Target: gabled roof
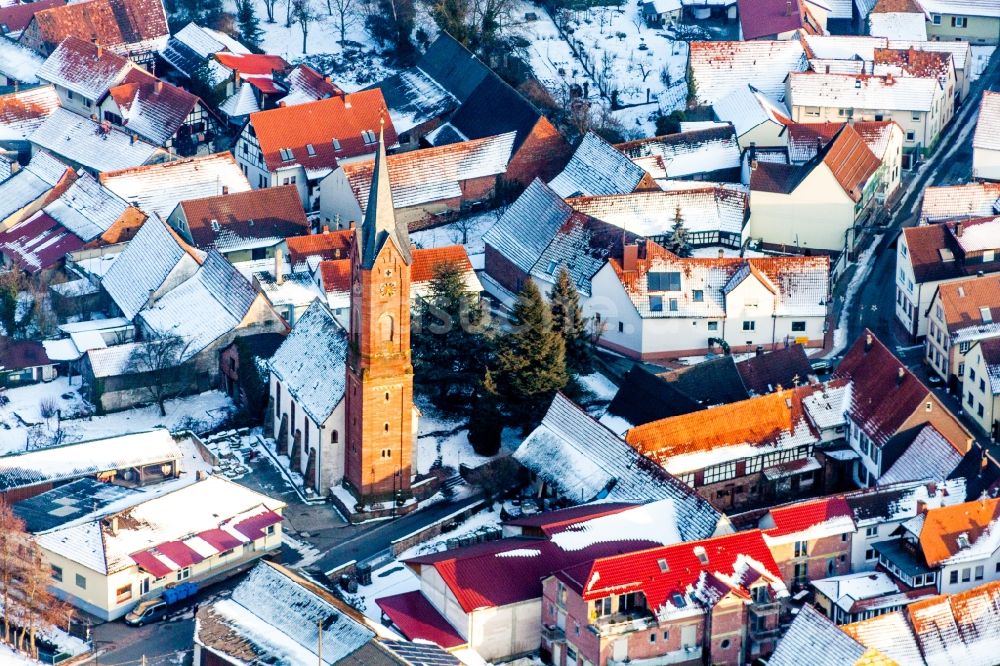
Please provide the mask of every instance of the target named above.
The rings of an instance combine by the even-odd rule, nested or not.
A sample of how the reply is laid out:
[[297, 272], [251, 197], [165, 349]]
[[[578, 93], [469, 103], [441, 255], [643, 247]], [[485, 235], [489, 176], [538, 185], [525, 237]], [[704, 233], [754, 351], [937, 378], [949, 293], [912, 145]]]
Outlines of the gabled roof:
[[104, 125], [63, 108], [58, 108], [30, 135], [30, 141], [34, 144], [79, 165], [97, 172], [105, 172], [144, 165], [166, 158], [166, 153], [162, 148], [142, 140], [114, 126]]
[[[882, 466], [885, 471], [878, 479], [879, 485], [924, 479], [947, 479], [962, 461], [963, 456], [948, 439], [943, 436], [932, 424], [927, 423], [899, 434], [888, 442], [883, 449]], [[900, 440], [897, 446], [896, 439]]]
[[127, 55], [131, 48], [152, 43], [152, 50], [158, 50], [157, 46], [165, 42], [169, 34], [164, 6], [160, 0], [87, 0], [89, 1], [55, 7], [36, 12], [33, 19], [42, 42], [51, 48], [71, 36], [87, 41], [96, 40], [98, 44]]
[[828, 149], [819, 153], [824, 153], [823, 162], [830, 170], [837, 181], [855, 203], [861, 200], [865, 187], [877, 169], [881, 166], [881, 162], [868, 147], [859, 133], [849, 124], [845, 124], [830, 144]]
[[658, 374], [660, 378], [670, 384], [670, 386], [703, 407], [710, 407], [745, 400], [751, 396], [745, 385], [732, 356], [724, 355]]
[[902, 666], [921, 666], [925, 663], [911, 627], [907, 622], [905, 610], [882, 615], [856, 623], [840, 626], [841, 631], [868, 648], [877, 650]]
[[693, 541], [603, 558], [557, 573], [558, 578], [569, 583], [588, 601], [615, 595], [641, 592], [648, 608], [662, 621], [675, 613], [691, 612], [690, 604], [709, 610], [724, 596], [732, 594], [743, 599], [750, 599], [749, 586], [762, 580], [772, 588], [774, 597], [788, 595], [779, 570], [760, 531], [752, 530], [699, 541]]
[[148, 214], [166, 219], [180, 201], [210, 197], [224, 194], [250, 191], [251, 187], [231, 152], [225, 152], [170, 161], [160, 164], [100, 173], [100, 182], [123, 199], [135, 205]]
[[64, 258], [67, 253], [83, 248], [84, 242], [57, 222], [43, 211], [38, 211], [33, 215], [0, 233], [0, 251], [19, 268], [29, 274], [34, 275], [41, 271], [54, 266]]
[[37, 0], [29, 3], [16, 2], [0, 7], [0, 25], [5, 26], [4, 34], [21, 32], [30, 22], [35, 13], [42, 10], [65, 5], [67, 0]]
[[[844, 123], [788, 123], [787, 128], [787, 145], [790, 159], [794, 163], [806, 162], [813, 158], [828, 142], [838, 135]], [[884, 160], [890, 137], [893, 132], [903, 132], [894, 121], [859, 121], [851, 124], [852, 129], [860, 135], [876, 158]]]
[[344, 91], [334, 84], [329, 76], [323, 76], [307, 65], [299, 64], [291, 69], [283, 83], [288, 87], [288, 94], [279, 100], [278, 104], [287, 106], [325, 99], [331, 97], [344, 95]]
[[118, 83], [132, 70], [137, 67], [128, 60], [108, 49], [100, 47], [88, 41], [71, 36], [65, 39], [45, 61], [38, 72], [38, 77], [43, 80], [68, 89], [77, 94], [94, 101], [99, 101], [109, 89]]
[[183, 89], [162, 81], [140, 70], [132, 70], [120, 84], [111, 88], [108, 93], [120, 109], [125, 128], [158, 145], [164, 145], [174, 137], [181, 128], [188, 116], [200, 102], [199, 98]]
[[[389, 155], [387, 161], [395, 208], [405, 208], [443, 199], [461, 197], [463, 193], [461, 185], [463, 181], [505, 174], [511, 157], [515, 134], [510, 133], [441, 146]], [[366, 211], [374, 166], [374, 158], [346, 163], [342, 167], [362, 211]]]
[[[943, 319], [948, 332], [953, 338], [952, 343], [987, 336], [1000, 335], [1000, 274], [989, 274], [982, 277], [972, 277], [941, 284], [938, 288], [937, 298], [943, 309]], [[993, 234], [1000, 232], [1000, 217], [995, 225], [991, 225]], [[1000, 237], [988, 240], [992, 244], [1000, 244]]]
[[784, 104], [773, 100], [749, 83], [735, 88], [727, 95], [713, 105], [713, 110], [718, 120], [731, 122], [737, 135], [741, 136], [763, 123], [768, 122], [784, 125], [791, 122], [790, 114]]
[[1000, 546], [1000, 498], [976, 500], [928, 510], [923, 516], [922, 525], [919, 529], [919, 541], [921, 550], [928, 566], [935, 567], [943, 563], [952, 563], [988, 557]]
[[43, 204], [55, 200], [76, 178], [77, 173], [45, 151], [38, 151], [33, 156], [29, 164], [0, 183], [0, 219], [4, 219], [16, 213], [31, 203], [44, 197]]
[[759, 525], [769, 542], [782, 543], [793, 537], [797, 540], [810, 540], [825, 536], [853, 532], [855, 528], [852, 510], [843, 496], [833, 496], [819, 499], [792, 503], [770, 509], [760, 521]]
[[[402, 70], [387, 79], [368, 87], [381, 89], [397, 132], [407, 132], [415, 127], [433, 119], [442, 118], [459, 106], [459, 101], [449, 92], [422, 69], [418, 66]], [[442, 33], [436, 43], [442, 39], [446, 34]]]
[[569, 198], [566, 202], [579, 212], [628, 230], [644, 238], [655, 238], [669, 234], [679, 208], [685, 228], [690, 232], [717, 231], [740, 235], [749, 213], [749, 193], [741, 186], [727, 187], [705, 183], [692, 188], [661, 191], [644, 191], [613, 195]]
[[784, 101], [784, 81], [789, 72], [802, 72], [809, 66], [800, 40], [782, 40], [774, 41], [752, 40], [748, 41], [721, 41], [691, 42], [689, 60], [690, 68], [697, 86], [697, 96], [702, 103], [711, 105], [721, 100], [735, 89], [752, 82], [756, 88], [772, 99]]
[[936, 481], [914, 481], [861, 489], [843, 495], [851, 509], [855, 523], [859, 528], [889, 522], [898, 522], [915, 517], [922, 507], [934, 507], [963, 502], [965, 497], [964, 480], [959, 479], [940, 483]]
[[719, 513], [688, 486], [640, 456], [616, 435], [591, 417], [559, 392], [554, 398], [541, 424], [523, 441], [514, 454], [516, 459], [568, 498], [588, 500], [594, 499], [627, 500], [662, 499], [670, 503], [681, 539], [688, 540], [707, 537], [714, 533], [719, 519]]
[[53, 364], [46, 354], [45, 348], [42, 343], [34, 340], [16, 340], [7, 336], [0, 336], [0, 368], [7, 370], [18, 370]]
[[575, 150], [571, 159], [562, 172], [549, 182], [549, 187], [563, 198], [568, 197], [625, 194], [632, 192], [637, 188], [645, 175], [645, 171], [633, 162], [625, 155], [594, 133], [589, 131]]
[[[371, 90], [297, 105], [252, 113], [249, 122], [259, 142], [266, 167], [272, 172], [284, 167], [301, 166], [307, 170], [323, 171], [335, 168], [338, 160], [373, 153], [376, 148], [375, 139], [381, 120], [385, 120], [385, 139], [390, 146], [397, 143], [397, 137], [380, 90]], [[362, 132], [370, 132], [372, 140], [367, 142]]]
[[[996, 236], [1000, 217], [992, 217], [967, 219], [960, 222], [945, 222], [904, 228], [903, 232], [910, 262], [916, 283], [934, 282], [974, 275], [982, 270], [992, 272], [1000, 268], [1000, 256], [995, 262], [981, 263], [983, 249], [1000, 249], [1000, 237]], [[971, 231], [967, 246], [977, 255], [968, 259], [961, 242], [966, 233]]]
[[879, 75], [891, 74], [895, 76], [906, 77], [913, 77], [936, 78], [943, 83], [955, 69], [950, 53], [943, 51], [934, 51], [910, 48], [906, 49], [876, 48], [874, 54], [874, 74]]
[[258, 246], [264, 241], [272, 245], [287, 237], [309, 234], [309, 225], [296, 187], [291, 185], [226, 194], [218, 196], [182, 201], [179, 205], [187, 225], [184, 235], [190, 237], [194, 245], [202, 249], [215, 248], [222, 252]]
[[809, 34], [816, 33], [822, 34], [823, 30], [810, 13], [805, 2], [801, 0], [795, 0], [789, 4], [788, 0], [741, 0], [738, 4], [742, 38], [746, 40], [751, 40], [778, 35], [800, 29]]
[[677, 133], [670, 135], [637, 140], [614, 146], [630, 158], [656, 179], [671, 178], [681, 178], [723, 170], [735, 169], [740, 166], [740, 150], [735, 129], [729, 124], [705, 129]]
[[936, 78], [897, 77], [806, 72], [791, 72], [789, 76], [789, 105], [794, 106], [837, 107], [867, 110], [878, 109], [923, 112], [929, 112], [940, 86]]
[[219, 51], [214, 54], [214, 60], [224, 68], [239, 75], [241, 81], [249, 84], [264, 94], [286, 93], [286, 87], [278, 82], [274, 76], [275, 72], [284, 73], [290, 71], [291, 65], [280, 55], [244, 53], [229, 51]]
[[0, 95], [0, 138], [13, 141], [25, 141], [60, 105], [59, 97], [52, 85], [46, 85], [4, 95]]
[[818, 439], [805, 416], [801, 399], [813, 388], [803, 387], [718, 406], [712, 409], [664, 419], [633, 428], [626, 435], [626, 441], [641, 454], [654, 460], [674, 475], [703, 469], [719, 463], [815, 444]]
[[196, 52], [202, 59], [221, 51], [228, 51], [232, 53], [250, 54], [250, 51], [242, 43], [223, 32], [200, 26], [192, 21], [174, 34], [173, 38], [178, 40]]
[[621, 418], [633, 426], [641, 425], [661, 419], [697, 411], [703, 408], [699, 403], [659, 376], [636, 364], [628, 371], [608, 408], [607, 413]]
[[[16, 43], [0, 38], [0, 74], [4, 74], [9, 79], [25, 84], [33, 84], [38, 83], [37, 73], [42, 66], [44, 61], [38, 54]], [[26, 5], [15, 5], [15, 7], [29, 7], [39, 3], [33, 3]], [[0, 26], [4, 19], [0, 18]], [[0, 7], [0, 13], [5, 11]]]
[[[458, 131], [466, 140], [498, 135], [513, 131], [516, 135], [514, 146], [515, 153], [540, 121], [545, 121], [544, 116], [521, 94], [495, 74], [491, 70], [450, 118], [449, 125]], [[437, 140], [435, 146], [446, 142]], [[503, 109], [503, 113], [497, 113], [496, 109]]]
[[1000, 582], [990, 582], [966, 591], [950, 595], [943, 595], [911, 604], [905, 610], [926, 663], [930, 665], [961, 664], [969, 666], [986, 666], [996, 661], [996, 647], [1000, 637]]
[[983, 182], [952, 186], [929, 187], [925, 189], [919, 223], [939, 222], [947, 220], [962, 219], [1000, 215], [1000, 183]]
[[290, 265], [294, 267], [305, 262], [311, 257], [315, 257], [321, 260], [331, 260], [347, 258], [349, 249], [355, 234], [354, 229], [343, 229], [332, 231], [327, 229], [320, 233], [286, 238]]
[[549, 244], [557, 231], [573, 214], [573, 210], [563, 199], [540, 180], [535, 179], [507, 209], [502, 216], [484, 235], [484, 242], [495, 249], [524, 272], [528, 273]]
[[973, 140], [973, 147], [977, 149], [1000, 151], [1000, 92], [984, 91], [979, 111], [975, 134]]
[[89, 242], [106, 232], [129, 208], [128, 204], [108, 189], [103, 187], [89, 172], [82, 171], [66, 191], [44, 208], [45, 213], [84, 241]]
[[805, 383], [809, 374], [813, 372], [804, 348], [797, 343], [786, 348], [764, 353], [736, 363], [736, 369], [742, 379], [743, 385], [754, 394], [763, 395], [780, 389], [778, 387], [786, 388]]
[[343, 398], [345, 389], [348, 334], [336, 321], [327, 307], [317, 300], [313, 302], [298, 320], [285, 340], [268, 362], [270, 369], [281, 382], [283, 387], [317, 425], [323, 425]]
[[417, 63], [417, 67], [421, 70], [461, 102], [465, 102], [485, 78], [491, 75], [491, 70], [472, 53], [446, 32], [441, 32]]
[[918, 10], [917, 12], [891, 12], [881, 13], [873, 11], [868, 17], [869, 31], [871, 35], [893, 39], [922, 40], [927, 40], [926, 18], [923, 12]]
[[806, 603], [801, 608], [785, 634], [779, 641], [774, 652], [767, 662], [772, 666], [798, 666], [802, 663], [803, 655], [809, 655], [810, 663], [816, 666], [851, 666], [858, 664], [867, 649], [842, 631], [832, 622], [810, 604]]

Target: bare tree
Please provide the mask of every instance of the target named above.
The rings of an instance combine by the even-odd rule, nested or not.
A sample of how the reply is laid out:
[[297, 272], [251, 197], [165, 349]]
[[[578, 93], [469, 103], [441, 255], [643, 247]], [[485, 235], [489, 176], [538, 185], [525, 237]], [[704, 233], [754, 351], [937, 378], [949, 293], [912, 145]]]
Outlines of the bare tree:
[[638, 68], [642, 77], [642, 81], [645, 82], [650, 74], [652, 73], [652, 69], [646, 66], [642, 63], [637, 63]]
[[347, 30], [357, 24], [360, 17], [357, 10], [355, 0], [327, 0], [328, 13], [335, 16], [335, 22], [340, 34], [340, 43], [342, 47], [345, 43]]
[[166, 416], [165, 401], [188, 390], [192, 382], [192, 370], [185, 360], [188, 344], [179, 335], [161, 334], [136, 344], [126, 365], [126, 373], [143, 376], [138, 389], [159, 407], [160, 416]]
[[307, 44], [309, 28], [312, 23], [316, 21], [318, 17], [310, 4], [310, 0], [289, 0], [292, 5], [292, 17], [299, 25], [302, 32], [302, 49], [303, 53], [307, 53]]
[[21, 578], [23, 574], [24, 563], [20, 557], [24, 543], [24, 522], [14, 514], [9, 505], [0, 499], [0, 605], [0, 612], [3, 612], [3, 639], [8, 645], [11, 641], [13, 598], [16, 587], [15, 582]]
[[266, 8], [267, 20], [268, 23], [277, 23], [274, 16], [275, 12], [275, 8], [277, 4], [278, 0], [263, 0]]

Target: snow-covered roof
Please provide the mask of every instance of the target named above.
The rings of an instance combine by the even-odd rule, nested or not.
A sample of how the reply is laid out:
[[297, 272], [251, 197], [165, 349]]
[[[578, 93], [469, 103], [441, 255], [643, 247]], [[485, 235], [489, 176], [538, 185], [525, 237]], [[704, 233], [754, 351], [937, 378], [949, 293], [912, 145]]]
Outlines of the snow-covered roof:
[[793, 106], [832, 107], [863, 109], [877, 109], [915, 111], [929, 111], [935, 98], [935, 91], [939, 86], [939, 81], [930, 78], [895, 77], [865, 76], [834, 74], [824, 74], [812, 72], [794, 73], [789, 74], [789, 104]]
[[874, 58], [874, 49], [879, 48], [887, 48], [888, 40], [884, 37], [836, 35], [804, 35], [801, 37], [810, 58], [825, 60], [861, 60], [871, 62]]
[[633, 192], [646, 174], [644, 170], [632, 162], [628, 157], [594, 133], [588, 132], [574, 152], [564, 170], [549, 182], [549, 187], [560, 196], [564, 197], [622, 194]]
[[694, 491], [657, 465], [650, 464], [619, 437], [595, 420], [562, 394], [558, 392], [540, 425], [523, 441], [513, 455], [516, 459], [566, 496], [575, 500], [605, 499], [610, 500], [661, 500], [648, 506], [668, 507], [682, 541], [705, 538], [713, 534], [719, 519], [719, 513]]
[[[199, 611], [195, 628], [195, 641], [211, 652], [217, 652], [239, 660], [243, 663], [306, 664], [339, 664], [375, 639], [376, 634], [352, 614], [348, 608], [323, 589], [270, 562], [262, 561], [255, 566], [233, 591], [229, 598], [217, 600]], [[386, 658], [385, 663], [397, 663]]]
[[60, 100], [53, 86], [46, 85], [4, 95], [0, 95], [0, 140], [11, 141], [25, 141], [60, 105]]
[[904, 40], [927, 41], [926, 21], [923, 13], [904, 13], [900, 12], [886, 13], [871, 12], [868, 18], [870, 35], [878, 37], [883, 37], [896, 40]]
[[115, 261], [102, 280], [102, 286], [128, 320], [132, 320], [147, 303], [150, 293], [160, 290], [167, 278], [173, 274], [175, 280], [182, 280], [194, 273], [202, 255], [189, 253], [178, 237], [169, 231], [165, 224], [156, 218], [149, 218]]
[[[115, 377], [137, 372], [141, 365], [134, 362], [135, 358], [143, 358], [142, 348], [149, 343], [143, 342], [130, 342], [122, 344], [103, 347], [92, 347], [84, 352], [91, 372], [95, 378]], [[77, 338], [73, 338], [75, 344]]]
[[298, 64], [288, 74], [284, 82], [288, 89], [288, 94], [278, 101], [278, 105], [290, 106], [328, 98], [334, 95], [340, 95], [344, 94], [340, 88], [332, 83], [331, 77], [322, 75], [305, 64]]
[[884, 485], [923, 479], [935, 480], [948, 478], [963, 459], [963, 455], [932, 425], [928, 423], [923, 426], [912, 442], [893, 464], [878, 479], [879, 485]]
[[1000, 18], [1000, 6], [993, 0], [919, 0], [919, 4], [926, 13], [948, 14], [955, 15], [964, 15], [993, 18]]
[[92, 101], [99, 101], [109, 89], [124, 78], [127, 73], [136, 66], [132, 62], [108, 49], [102, 48], [90, 42], [71, 36], [62, 41], [38, 70], [37, 75], [41, 80], [67, 89]]
[[28, 273], [33, 275], [43, 270], [59, 264], [68, 252], [80, 249], [84, 244], [80, 238], [71, 233], [43, 211], [38, 211], [29, 217], [0, 232], [0, 251], [18, 267]]
[[230, 151], [211, 155], [201, 156], [100, 174], [100, 182], [124, 200], [135, 204], [146, 213], [166, 219], [180, 201], [198, 199], [230, 193], [249, 191], [252, 187]]
[[1000, 151], [1000, 93], [989, 91], [984, 91], [980, 107], [973, 143], [973, 148], [985, 150]]
[[801, 666], [804, 655], [808, 655], [809, 663], [813, 666], [854, 666], [866, 652], [866, 648], [846, 634], [810, 604], [806, 603], [800, 609], [792, 623], [778, 643], [773, 653], [768, 660], [769, 666]]
[[508, 208], [497, 222], [483, 235], [484, 242], [492, 247], [526, 273], [529, 272], [551, 241], [557, 231], [573, 214], [573, 210], [557, 193], [536, 178]]
[[803, 398], [803, 406], [809, 418], [817, 429], [823, 431], [845, 426], [845, 414], [850, 398], [850, 383], [843, 380], [834, 380], [825, 383], [817, 390]]
[[120, 83], [109, 89], [109, 95], [117, 106], [123, 120], [122, 124], [131, 132], [145, 138], [156, 145], [164, 146], [177, 134], [190, 114], [199, 102], [198, 97], [181, 88], [171, 85], [143, 72], [137, 70], [132, 72]]
[[99, 172], [112, 171], [147, 164], [165, 156], [165, 151], [113, 126], [105, 126], [63, 108], [58, 108], [29, 137], [32, 143], [63, 157], [69, 161]]
[[164, 336], [179, 336], [187, 344], [182, 357], [189, 358], [221, 337], [237, 328], [249, 311], [257, 295], [251, 284], [218, 251], [210, 250], [202, 264], [192, 276], [154, 300], [152, 304], [143, 308], [138, 315], [145, 327]]
[[222, 113], [232, 118], [242, 117], [260, 111], [260, 108], [253, 90], [252, 86], [246, 85], [240, 85], [234, 93], [220, 104], [219, 109]]
[[43, 549], [59, 555], [93, 571], [106, 575], [136, 567], [142, 561], [142, 568], [159, 575], [183, 568], [158, 548], [171, 543], [170, 551], [182, 550], [196, 563], [232, 547], [220, 548], [200, 535], [222, 533], [223, 540], [237, 545], [256, 540], [262, 536], [261, 525], [274, 524], [282, 519], [278, 513], [286, 504], [214, 475], [205, 479], [151, 499], [141, 497], [140, 503], [103, 518], [55, 529], [36, 536], [36, 540]]
[[922, 225], [932, 222], [940, 222], [952, 219], [994, 216], [1000, 214], [1000, 183], [982, 182], [984, 183], [969, 183], [964, 185], [929, 187], [924, 190], [920, 219]]
[[911, 604], [906, 610], [922, 656], [928, 666], [946, 666], [960, 664], [964, 666], [988, 666], [996, 662], [1000, 641], [1000, 583], [993, 581], [956, 594], [937, 596]]
[[799, 39], [773, 41], [761, 40], [721, 42], [692, 42], [690, 48], [690, 68], [697, 86], [697, 95], [702, 104], [713, 105], [735, 89], [751, 83], [771, 99], [784, 100], [784, 81], [789, 72], [804, 72], [808, 66], [806, 55]]
[[50, 192], [64, 177], [72, 175], [70, 169], [43, 151], [36, 154], [28, 165], [0, 183], [0, 219], [6, 218]]
[[128, 204], [112, 192], [104, 187], [88, 172], [82, 171], [76, 180], [63, 194], [44, 209], [47, 214], [87, 243], [103, 233], [128, 209]]
[[[405, 132], [427, 121], [443, 116], [460, 105], [458, 99], [443, 87], [423, 70], [418, 67], [413, 67], [402, 71], [372, 87], [381, 88], [388, 108], [390, 117], [397, 132]], [[434, 141], [429, 139], [433, 146]]]
[[656, 179], [681, 178], [723, 170], [737, 169], [740, 165], [741, 154], [735, 129], [727, 124], [716, 128], [679, 133], [620, 144], [616, 147]]
[[0, 492], [47, 483], [57, 483], [110, 471], [180, 460], [181, 452], [175, 440], [167, 429], [160, 429], [105, 438], [8, 455], [0, 457]]
[[317, 300], [312, 303], [295, 324], [291, 332], [269, 361], [271, 370], [287, 392], [316, 424], [323, 424], [343, 398], [345, 388], [348, 339], [347, 333], [324, 304]]
[[813, 581], [811, 585], [846, 613], [850, 613], [855, 602], [891, 595], [896, 595], [901, 591], [890, 576], [882, 572], [875, 572], [865, 571]]
[[678, 209], [688, 232], [719, 231], [739, 235], [742, 231], [748, 208], [749, 194], [739, 188], [733, 189], [708, 186], [687, 190], [655, 191], [606, 196], [572, 198], [566, 201], [576, 210], [629, 231], [645, 238], [653, 238], [669, 234]]
[[204, 58], [221, 51], [227, 51], [246, 54], [251, 52], [244, 45], [223, 32], [200, 26], [191, 21], [172, 36], [187, 46]]
[[904, 50], [911, 49], [935, 52], [951, 53], [955, 68], [960, 71], [965, 70], [967, 62], [971, 55], [971, 50], [968, 42], [962, 41], [933, 41], [899, 40], [889, 39], [887, 47], [891, 49]]
[[790, 116], [784, 103], [775, 101], [769, 98], [750, 84], [736, 88], [713, 105], [713, 111], [720, 120], [732, 123], [737, 135], [742, 136], [747, 132], [766, 122], [773, 122], [779, 124], [786, 124], [790, 122]]
[[0, 38], [0, 73], [14, 80], [27, 84], [38, 83], [38, 73], [43, 63], [43, 59], [36, 53], [9, 40]]

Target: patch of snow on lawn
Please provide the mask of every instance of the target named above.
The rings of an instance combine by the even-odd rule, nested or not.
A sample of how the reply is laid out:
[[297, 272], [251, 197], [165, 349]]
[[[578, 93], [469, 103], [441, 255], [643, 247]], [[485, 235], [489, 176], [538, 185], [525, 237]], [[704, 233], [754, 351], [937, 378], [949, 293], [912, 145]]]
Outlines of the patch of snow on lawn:
[[483, 237], [486, 232], [497, 221], [497, 214], [493, 211], [484, 211], [473, 215], [465, 216], [460, 220], [436, 227], [411, 233], [410, 237], [413, 243], [419, 248], [435, 248], [449, 245], [462, 244], [463, 230], [465, 231], [465, 241], [464, 246], [473, 262], [474, 268], [482, 269], [483, 265], [476, 266], [475, 257], [484, 255], [485, 249]]
[[0, 664], [7, 666], [17, 666], [21, 665], [30, 666], [41, 664], [41, 662], [31, 659], [26, 656], [16, 652], [12, 649], [4, 644], [0, 644]]
[[418, 431], [417, 460], [417, 473], [428, 474], [435, 462], [439, 459], [442, 466], [451, 468], [457, 471], [462, 464], [473, 468], [478, 467], [500, 456], [509, 455], [520, 442], [511, 442], [509, 437], [504, 437], [500, 452], [495, 456], [482, 456], [476, 453], [468, 439], [468, 428], [465, 419], [445, 417], [426, 401], [422, 401], [419, 405], [421, 412]]

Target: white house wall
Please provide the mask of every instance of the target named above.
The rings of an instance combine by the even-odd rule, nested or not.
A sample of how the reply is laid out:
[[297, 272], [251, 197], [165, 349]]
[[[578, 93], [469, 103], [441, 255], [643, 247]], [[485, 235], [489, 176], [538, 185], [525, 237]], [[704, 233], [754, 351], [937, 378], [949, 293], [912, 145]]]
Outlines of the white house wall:
[[331, 229], [346, 228], [351, 220], [360, 223], [363, 213], [346, 176], [342, 168], [338, 168], [320, 181], [319, 190], [319, 208], [323, 224], [329, 225]]
[[977, 148], [973, 148], [973, 178], [985, 180], [1000, 181], [1000, 151]]

